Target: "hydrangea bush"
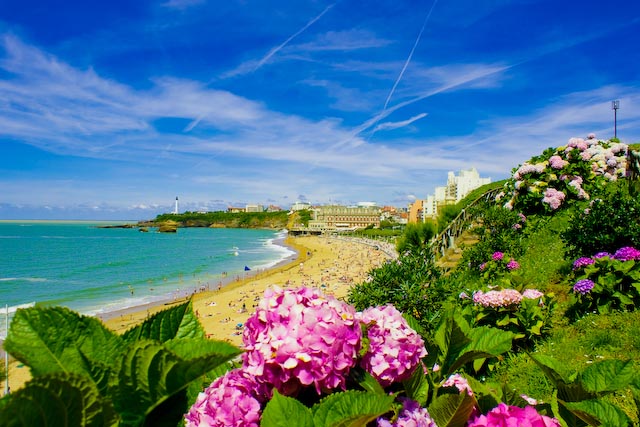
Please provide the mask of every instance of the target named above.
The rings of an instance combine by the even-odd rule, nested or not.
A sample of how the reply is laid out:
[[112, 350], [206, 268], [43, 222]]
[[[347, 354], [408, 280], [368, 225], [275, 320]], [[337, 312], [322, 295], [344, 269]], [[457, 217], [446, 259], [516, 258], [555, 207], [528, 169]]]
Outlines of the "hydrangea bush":
[[[266, 291], [254, 314], [245, 322], [243, 336], [245, 352], [240, 366], [218, 378], [200, 394], [185, 416], [186, 426], [252, 426], [291, 425], [304, 426], [331, 425], [347, 418], [358, 425], [435, 427], [438, 419], [444, 420], [451, 416], [451, 409], [466, 416], [454, 425], [462, 427], [470, 417], [482, 412], [467, 379], [454, 371], [463, 365], [456, 360], [470, 361], [479, 354], [496, 355], [507, 350], [513, 335], [503, 332], [501, 336], [478, 329], [462, 328], [470, 334], [467, 347], [443, 341], [433, 356], [443, 364], [443, 368], [425, 369], [428, 356], [424, 341], [397, 309], [390, 305], [374, 307], [358, 312], [351, 306], [315, 289], [282, 289], [275, 287]], [[481, 333], [484, 338], [476, 344], [471, 337]], [[441, 327], [452, 328], [455, 323], [444, 322]], [[443, 329], [437, 336], [447, 336]]]
[[505, 191], [496, 198], [509, 210], [516, 209], [526, 212], [554, 212], [571, 201], [590, 200], [593, 191], [603, 188], [607, 182], [614, 181], [626, 175], [626, 165], [627, 145], [613, 140], [606, 141], [598, 140], [593, 133], [586, 138], [571, 138], [566, 145], [545, 150], [541, 156], [534, 157], [513, 170], [512, 177], [505, 185]]
[[573, 262], [572, 273], [570, 280], [572, 288], [572, 315], [579, 316], [592, 312], [607, 313], [613, 310], [634, 310], [640, 303], [640, 250], [629, 246], [617, 249], [614, 253], [600, 252], [590, 257], [580, 257]]
[[513, 258], [500, 251], [495, 251], [491, 256], [491, 258], [482, 263], [478, 268], [482, 279], [487, 283], [491, 283], [500, 278], [510, 273], [517, 272], [520, 268], [520, 264]]
[[481, 326], [489, 326], [516, 333], [515, 345], [528, 347], [537, 339], [543, 336], [550, 327], [550, 319], [552, 310], [555, 304], [554, 296], [551, 292], [546, 294], [536, 289], [526, 289], [521, 292], [515, 289], [494, 287], [493, 289], [473, 291], [470, 295], [465, 292], [460, 294], [460, 300], [464, 308], [464, 312], [473, 324]]

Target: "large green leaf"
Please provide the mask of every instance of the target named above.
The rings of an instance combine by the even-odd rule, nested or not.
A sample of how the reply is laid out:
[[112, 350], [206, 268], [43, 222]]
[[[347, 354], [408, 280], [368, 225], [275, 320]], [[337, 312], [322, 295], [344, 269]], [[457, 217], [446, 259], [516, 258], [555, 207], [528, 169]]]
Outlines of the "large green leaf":
[[476, 359], [494, 357], [504, 353], [510, 350], [512, 346], [512, 342], [515, 336], [512, 332], [504, 331], [486, 326], [473, 328], [466, 333], [468, 341], [466, 345], [457, 349], [457, 354], [450, 354], [449, 361], [449, 365], [447, 371], [449, 374], [454, 372], [466, 364]]
[[[232, 346], [225, 345], [219, 346], [219, 351], [187, 360], [180, 357], [158, 342], [146, 340], [133, 342], [120, 361], [117, 374], [109, 385], [115, 408], [122, 415], [122, 423], [126, 426], [141, 425], [147, 415], [154, 413], [154, 417], [161, 419], [156, 408], [179, 393], [185, 393], [186, 387], [194, 380], [239, 354], [239, 350]], [[186, 411], [186, 406], [176, 411], [176, 408], [165, 406], [171, 413], [165, 413], [165, 418], [177, 423], [180, 414]], [[177, 415], [177, 419], [171, 419]]]
[[176, 338], [205, 338], [205, 332], [198, 319], [193, 312], [191, 300], [190, 301], [159, 312], [147, 319], [141, 324], [129, 330], [123, 334], [123, 338], [128, 342], [144, 339], [149, 339], [164, 342]]
[[423, 371], [422, 366], [418, 366], [409, 379], [403, 381], [404, 388], [408, 398], [418, 402], [422, 406], [426, 405], [429, 393], [430, 386], [427, 377]]
[[559, 383], [569, 383], [570, 379], [565, 375], [563, 366], [559, 362], [552, 358], [547, 356], [541, 355], [533, 355], [529, 353], [530, 358], [534, 361], [547, 377], [548, 379], [552, 381], [553, 385], [557, 387]]
[[328, 396], [322, 400], [313, 407], [313, 419], [315, 427], [352, 427], [365, 426], [370, 422], [390, 411], [395, 398], [395, 395], [382, 395], [374, 393], [350, 390], [348, 391], [335, 393]]
[[581, 380], [586, 390], [595, 393], [603, 393], [621, 390], [629, 386], [634, 381], [637, 376], [633, 361], [609, 360], [603, 360], [587, 367], [581, 375]]
[[349, 375], [350, 379], [356, 382], [365, 390], [373, 393], [382, 394], [386, 394], [385, 390], [375, 378], [369, 373], [360, 367], [356, 367], [350, 371]]
[[30, 381], [22, 388], [10, 395], [8, 402], [0, 411], [0, 425], [7, 427], [62, 426], [66, 427], [81, 426], [101, 427], [106, 426], [114, 426], [118, 424], [117, 416], [110, 402], [102, 398], [94, 384], [87, 378], [80, 375], [56, 373], [39, 376]]
[[476, 403], [474, 397], [470, 396], [466, 393], [458, 394], [447, 394], [437, 397], [428, 408], [429, 413], [438, 427], [464, 427], [468, 420]]
[[314, 427], [312, 411], [297, 400], [293, 398], [284, 396], [274, 390], [274, 394], [272, 398], [268, 403], [265, 408], [262, 415], [260, 425], [262, 427]]
[[611, 403], [601, 400], [586, 400], [579, 402], [559, 402], [579, 418], [591, 426], [611, 426], [622, 427], [632, 425], [629, 417], [620, 409]]
[[16, 358], [31, 368], [31, 372], [34, 376], [56, 372], [65, 372], [88, 373], [86, 360], [92, 360], [104, 365], [111, 365], [122, 344], [122, 339], [103, 325], [99, 320], [93, 317], [83, 316], [64, 307], [32, 308], [18, 310], [12, 322], [5, 345], [6, 350]]

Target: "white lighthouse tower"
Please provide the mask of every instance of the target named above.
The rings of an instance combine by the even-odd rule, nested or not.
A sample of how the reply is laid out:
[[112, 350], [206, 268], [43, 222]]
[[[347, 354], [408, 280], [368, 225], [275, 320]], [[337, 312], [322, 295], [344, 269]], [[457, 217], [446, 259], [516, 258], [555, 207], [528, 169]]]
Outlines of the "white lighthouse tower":
[[176, 214], [176, 216], [179, 212], [179, 205], [178, 198], [176, 195], [175, 204], [174, 210], [173, 214]]

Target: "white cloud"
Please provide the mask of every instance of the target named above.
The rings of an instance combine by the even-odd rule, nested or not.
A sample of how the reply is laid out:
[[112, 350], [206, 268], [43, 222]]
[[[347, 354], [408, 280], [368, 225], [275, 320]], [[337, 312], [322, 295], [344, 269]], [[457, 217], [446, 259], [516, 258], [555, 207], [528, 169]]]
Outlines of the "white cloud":
[[421, 113], [408, 119], [403, 121], [395, 122], [388, 122], [382, 123], [378, 125], [374, 128], [374, 132], [381, 130], [392, 130], [404, 127], [409, 125], [427, 116], [427, 113]]

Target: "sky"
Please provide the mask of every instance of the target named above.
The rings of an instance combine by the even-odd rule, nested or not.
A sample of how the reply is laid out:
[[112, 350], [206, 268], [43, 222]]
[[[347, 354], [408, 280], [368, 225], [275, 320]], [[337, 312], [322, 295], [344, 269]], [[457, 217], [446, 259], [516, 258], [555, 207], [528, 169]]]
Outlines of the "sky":
[[288, 208], [295, 202], [351, 204], [364, 201], [402, 207], [446, 184], [447, 172], [473, 168], [495, 181], [508, 177], [512, 169], [548, 147], [556, 147], [593, 132], [599, 139], [610, 139], [615, 131], [611, 100], [620, 100], [616, 134], [625, 143], [640, 143], [640, 2], [625, 0], [542, 0], [538, 1], [474, 0], [336, 0], [112, 0], [108, 1], [0, 0], [0, 219], [148, 219], [172, 210], [178, 196], [181, 211], [220, 210], [252, 203]]

